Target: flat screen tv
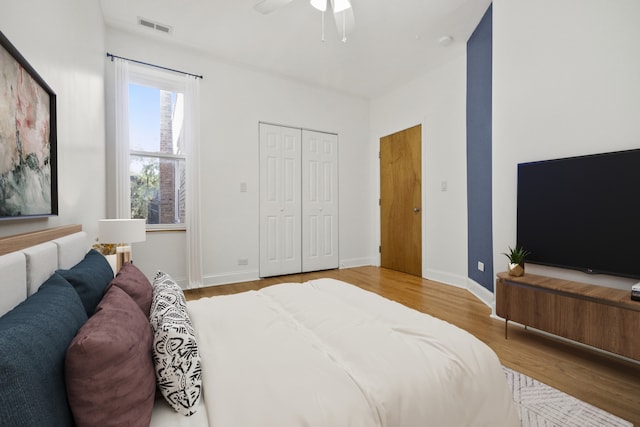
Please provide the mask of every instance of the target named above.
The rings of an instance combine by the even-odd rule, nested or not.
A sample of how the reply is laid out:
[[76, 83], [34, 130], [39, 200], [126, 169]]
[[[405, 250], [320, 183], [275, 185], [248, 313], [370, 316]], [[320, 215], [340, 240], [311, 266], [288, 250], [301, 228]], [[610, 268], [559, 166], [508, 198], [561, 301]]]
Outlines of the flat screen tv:
[[582, 271], [586, 273], [599, 273], [640, 279], [640, 149], [518, 164], [517, 214], [517, 244], [532, 253], [527, 257], [527, 262]]

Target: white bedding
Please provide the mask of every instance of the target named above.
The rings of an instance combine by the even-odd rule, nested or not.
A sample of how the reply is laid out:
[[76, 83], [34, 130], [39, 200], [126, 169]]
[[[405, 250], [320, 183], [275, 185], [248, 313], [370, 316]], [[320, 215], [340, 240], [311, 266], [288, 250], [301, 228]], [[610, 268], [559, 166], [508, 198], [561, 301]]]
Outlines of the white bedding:
[[333, 279], [322, 279], [300, 284], [275, 285], [261, 290], [189, 301], [188, 309], [196, 331], [201, 356], [206, 410], [210, 425], [215, 427], [374, 426], [398, 427], [409, 426], [520, 426], [519, 420], [497, 356], [489, 347], [459, 328], [356, 287]]
[[207, 414], [202, 398], [200, 399], [196, 413], [190, 416], [185, 416], [175, 411], [166, 401], [162, 396], [157, 396], [154, 405], [150, 423], [150, 427], [207, 427], [209, 426]]

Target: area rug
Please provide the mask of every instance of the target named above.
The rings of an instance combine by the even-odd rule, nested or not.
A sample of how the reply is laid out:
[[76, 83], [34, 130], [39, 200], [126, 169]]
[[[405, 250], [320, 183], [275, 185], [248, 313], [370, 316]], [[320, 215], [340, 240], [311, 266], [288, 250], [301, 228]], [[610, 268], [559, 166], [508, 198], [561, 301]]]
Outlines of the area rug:
[[631, 423], [578, 399], [516, 371], [503, 367], [504, 372], [513, 394], [521, 420], [522, 427], [628, 427], [634, 427]]

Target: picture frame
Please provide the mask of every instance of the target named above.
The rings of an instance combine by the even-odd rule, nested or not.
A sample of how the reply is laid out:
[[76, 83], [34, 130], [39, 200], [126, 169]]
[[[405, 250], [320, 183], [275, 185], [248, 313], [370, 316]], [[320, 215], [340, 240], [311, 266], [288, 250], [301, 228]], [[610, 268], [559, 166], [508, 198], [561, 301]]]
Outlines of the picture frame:
[[56, 94], [13, 45], [4, 34], [0, 31], [0, 221], [58, 216], [57, 136]]

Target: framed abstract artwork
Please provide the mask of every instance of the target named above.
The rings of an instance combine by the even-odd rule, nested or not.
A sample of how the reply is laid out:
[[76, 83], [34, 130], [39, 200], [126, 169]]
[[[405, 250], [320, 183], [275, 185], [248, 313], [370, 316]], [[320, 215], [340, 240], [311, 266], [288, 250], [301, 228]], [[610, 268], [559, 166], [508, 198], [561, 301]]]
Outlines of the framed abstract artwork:
[[35, 218], [58, 215], [57, 154], [56, 95], [52, 90], [4, 35], [0, 31], [0, 220]]

